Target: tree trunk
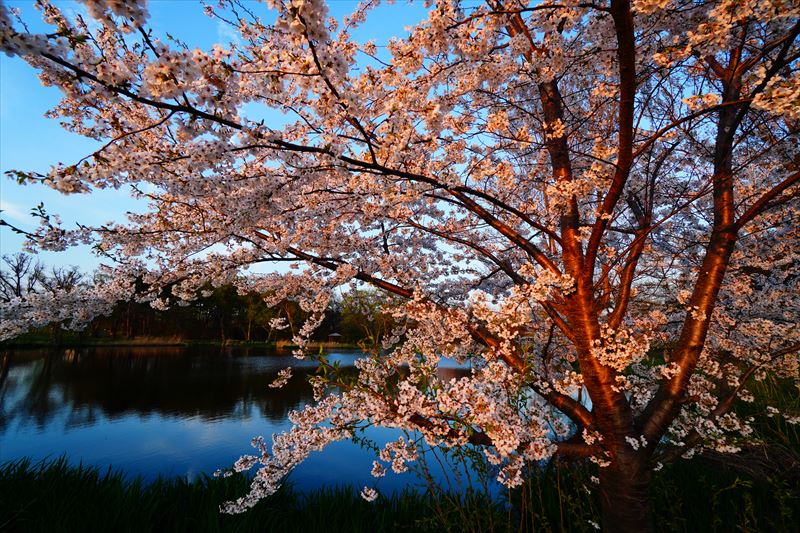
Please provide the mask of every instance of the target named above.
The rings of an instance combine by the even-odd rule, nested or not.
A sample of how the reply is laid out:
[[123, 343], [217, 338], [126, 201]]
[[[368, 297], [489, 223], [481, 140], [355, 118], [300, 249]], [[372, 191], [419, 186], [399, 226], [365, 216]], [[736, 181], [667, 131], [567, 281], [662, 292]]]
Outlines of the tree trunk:
[[643, 532], [648, 533], [654, 531], [653, 517], [649, 491], [652, 475], [650, 469], [639, 460], [628, 460], [624, 457], [619, 457], [611, 465], [600, 469], [600, 492], [602, 511], [602, 531], [609, 533], [615, 532], [624, 533]]

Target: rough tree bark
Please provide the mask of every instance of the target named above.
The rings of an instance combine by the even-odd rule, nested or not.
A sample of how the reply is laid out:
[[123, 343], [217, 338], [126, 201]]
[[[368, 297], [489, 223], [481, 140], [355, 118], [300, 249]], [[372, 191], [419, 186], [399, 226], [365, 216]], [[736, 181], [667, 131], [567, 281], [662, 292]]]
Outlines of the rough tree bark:
[[637, 532], [647, 533], [654, 530], [654, 526], [650, 496], [650, 488], [652, 473], [646, 462], [642, 460], [642, 454], [624, 452], [617, 455], [612, 464], [605, 468], [601, 468], [599, 476], [600, 482], [599, 494], [602, 512], [602, 530], [606, 532], [632, 533]]

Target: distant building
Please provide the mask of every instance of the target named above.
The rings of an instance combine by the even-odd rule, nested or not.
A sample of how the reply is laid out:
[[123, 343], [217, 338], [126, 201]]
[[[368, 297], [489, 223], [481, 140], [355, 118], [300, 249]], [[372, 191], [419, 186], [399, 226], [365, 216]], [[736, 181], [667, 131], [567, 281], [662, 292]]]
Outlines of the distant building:
[[327, 341], [333, 343], [338, 343], [342, 341], [342, 335], [334, 332], [335, 333], [330, 333], [328, 336]]

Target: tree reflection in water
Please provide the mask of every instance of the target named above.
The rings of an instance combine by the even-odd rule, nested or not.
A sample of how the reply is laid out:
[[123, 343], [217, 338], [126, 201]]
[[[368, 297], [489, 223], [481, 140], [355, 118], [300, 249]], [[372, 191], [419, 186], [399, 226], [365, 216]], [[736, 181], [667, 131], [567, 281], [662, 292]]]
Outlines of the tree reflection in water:
[[[25, 455], [37, 458], [66, 454], [70, 460], [102, 465], [110, 464], [150, 478], [160, 473], [178, 475], [209, 472], [228, 465], [242, 453], [249, 453], [247, 443], [254, 435], [268, 435], [288, 428], [287, 413], [314, 400], [306, 377], [317, 369], [313, 357], [300, 361], [286, 354], [260, 348], [166, 347], [94, 347], [90, 348], [7, 351], [7, 372], [0, 384], [0, 460], [14, 459]], [[367, 480], [372, 456], [352, 443], [342, 443], [329, 452], [338, 458], [326, 472], [312, 461], [301, 469], [300, 476], [349, 482], [341, 472], [354, 472], [354, 462], [362, 464]], [[353, 364], [359, 352], [339, 351], [328, 354], [331, 362], [338, 361], [345, 370], [355, 371]], [[285, 366], [293, 366], [293, 378], [281, 389], [267, 387]], [[442, 368], [443, 377], [459, 377], [469, 372], [462, 368]], [[337, 475], [337, 461], [341, 470]]]

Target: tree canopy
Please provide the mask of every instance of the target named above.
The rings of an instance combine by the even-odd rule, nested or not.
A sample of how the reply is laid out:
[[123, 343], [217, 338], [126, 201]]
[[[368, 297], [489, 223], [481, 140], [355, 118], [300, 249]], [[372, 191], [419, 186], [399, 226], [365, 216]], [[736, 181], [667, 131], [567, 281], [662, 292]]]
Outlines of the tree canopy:
[[[799, 5], [793, 0], [654, 0], [430, 2], [427, 18], [387, 43], [358, 42], [350, 35], [380, 2], [362, 1], [348, 18], [334, 21], [321, 0], [269, 0], [263, 5], [232, 1], [205, 10], [238, 33], [237, 41], [199, 51], [149, 30], [144, 3], [85, 0], [91, 22], [39, 1], [50, 34], [33, 34], [4, 7], [0, 13], [0, 49], [25, 58], [64, 98], [50, 114], [71, 131], [105, 142], [95, 153], [44, 174], [20, 169], [12, 173], [21, 182], [41, 182], [67, 194], [88, 194], [100, 187], [129, 187], [150, 209], [111, 226], [66, 228], [42, 209], [40, 229], [26, 233], [31, 246], [53, 251], [88, 242], [109, 259], [105, 283], [60, 297], [60, 318], [104, 312], [105, 302], [133, 296], [158, 308], [193, 299], [206, 284], [233, 283], [269, 296], [272, 303], [294, 298], [310, 317], [296, 335], [300, 358], [336, 287], [369, 285], [386, 293], [385, 310], [394, 320], [377, 349], [359, 361], [359, 377], [349, 384], [315, 381], [318, 402], [293, 415], [294, 427], [236, 463], [237, 470], [259, 467], [250, 493], [224, 508], [240, 512], [274, 491], [288, 471], [312, 451], [351, 435], [356, 426], [370, 424], [414, 430], [422, 438], [392, 442], [381, 453], [374, 472], [402, 471], [423, 445], [482, 447], [508, 487], [521, 483], [525, 463], [562, 455], [597, 462], [606, 529], [636, 531], [648, 528], [647, 489], [652, 468], [705, 447], [734, 453], [750, 433], [748, 419], [737, 416], [734, 399], [748, 399], [748, 385], [770, 373], [798, 381], [798, 187], [800, 159]], [[4, 335], [50, 317], [43, 301], [20, 298], [4, 305]], [[442, 357], [471, 363], [471, 377], [446, 381], [436, 375]], [[283, 125], [248, 119], [242, 108], [255, 105], [285, 113]], [[248, 266], [264, 263], [290, 263], [290, 273], [242, 277]], [[144, 280], [147, 291], [136, 291], [134, 280]]]

